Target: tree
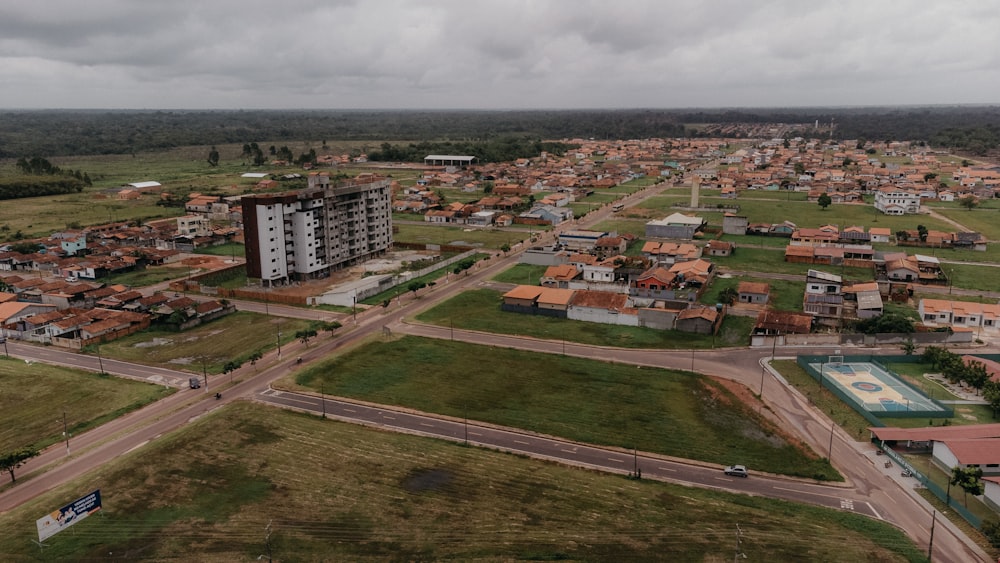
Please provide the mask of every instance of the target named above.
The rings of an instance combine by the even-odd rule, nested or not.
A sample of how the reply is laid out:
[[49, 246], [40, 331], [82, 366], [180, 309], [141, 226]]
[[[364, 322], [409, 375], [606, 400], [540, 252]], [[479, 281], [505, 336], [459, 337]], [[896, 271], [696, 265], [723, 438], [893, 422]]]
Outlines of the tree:
[[304, 345], [308, 346], [308, 341], [312, 338], [317, 336], [317, 331], [313, 329], [303, 329], [295, 333], [295, 338], [299, 339]]
[[732, 305], [738, 297], [738, 293], [735, 288], [731, 287], [725, 287], [720, 293], [718, 298], [720, 302], [728, 305]]
[[331, 336], [338, 329], [342, 327], [342, 323], [335, 321], [330, 321], [322, 323], [321, 327], [322, 329], [331, 333]]
[[799, 176], [805, 174], [805, 167], [803, 163], [801, 162], [797, 162], [793, 164], [793, 168], [796, 175]]
[[4, 471], [9, 473], [12, 483], [16, 483], [15, 470], [19, 468], [28, 460], [39, 455], [39, 451], [31, 447], [27, 447], [16, 451], [0, 455], [0, 471]]
[[208, 162], [210, 166], [215, 167], [219, 165], [219, 160], [220, 158], [219, 153], [215, 146], [212, 146], [207, 158], [207, 162]]
[[249, 357], [250, 364], [255, 367], [257, 361], [263, 358], [263, 354], [259, 350], [253, 352]]
[[995, 419], [1000, 411], [1000, 382], [989, 380], [984, 385], [982, 391], [983, 396], [989, 404], [993, 412], [993, 418]]
[[975, 496], [981, 495], [984, 490], [984, 484], [981, 479], [982, 477], [982, 469], [978, 467], [954, 467], [952, 470], [952, 475], [949, 481], [949, 488], [946, 497], [950, 499], [950, 489], [951, 485], [959, 486], [964, 491], [964, 503], [967, 509], [967, 496], [970, 492]]
[[981, 391], [990, 379], [989, 373], [983, 363], [978, 361], [973, 360], [965, 364], [965, 368], [963, 376], [963, 380], [969, 385], [977, 390], [977, 393]]
[[928, 228], [921, 224], [917, 226], [917, 230], [919, 238], [921, 242], [926, 242], [928, 235]]
[[960, 205], [970, 211], [979, 205], [977, 198], [973, 195], [968, 195], [959, 199], [959, 203]]
[[832, 204], [832, 198], [828, 194], [824, 193], [819, 196], [818, 201], [819, 206], [824, 210]]
[[506, 243], [505, 243], [500, 246], [500, 250], [506, 255], [511, 249], [511, 248], [510, 244]]
[[407, 289], [415, 295], [419, 289], [426, 287], [426, 283], [416, 281], [412, 281], [407, 285]]
[[908, 337], [902, 344], [903, 350], [906, 355], [913, 355], [916, 349], [916, 345], [912, 338]]
[[234, 360], [232, 360], [225, 363], [223, 367], [223, 374], [229, 374], [239, 369], [242, 364]]
[[927, 172], [929, 173], [925, 173], [923, 177], [925, 182], [931, 183], [935, 178], [936, 179], [938, 175], [937, 174], [932, 172]]
[[983, 520], [981, 527], [981, 531], [994, 548], [1000, 548], [1000, 522], [993, 520]]

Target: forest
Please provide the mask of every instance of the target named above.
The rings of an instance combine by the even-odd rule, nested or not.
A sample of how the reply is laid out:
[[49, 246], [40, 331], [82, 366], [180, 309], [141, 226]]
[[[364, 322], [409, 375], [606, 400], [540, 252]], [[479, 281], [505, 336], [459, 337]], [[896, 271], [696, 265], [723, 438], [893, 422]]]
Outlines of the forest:
[[176, 110], [76, 110], [0, 111], [0, 158], [22, 158], [96, 154], [125, 154], [183, 146], [257, 143], [308, 140], [335, 140], [380, 143], [384, 141], [478, 143], [501, 138], [563, 139], [584, 138], [617, 139], [696, 136], [698, 123], [835, 123], [835, 136], [840, 139], [913, 140], [980, 153], [997, 149], [1000, 129], [1000, 106], [930, 106], [922, 107], [820, 108], [649, 109], [536, 111], [318, 110], [222, 111]]

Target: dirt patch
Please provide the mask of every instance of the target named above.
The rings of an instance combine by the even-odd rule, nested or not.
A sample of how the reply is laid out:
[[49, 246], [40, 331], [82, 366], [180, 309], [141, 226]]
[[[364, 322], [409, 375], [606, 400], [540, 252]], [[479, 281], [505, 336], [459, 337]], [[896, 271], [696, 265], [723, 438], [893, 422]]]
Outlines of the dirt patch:
[[[753, 435], [746, 436], [755, 439], [763, 439], [773, 444], [790, 444], [812, 458], [818, 457], [814, 451], [802, 439], [766, 418], [759, 418], [761, 428], [754, 431]], [[727, 379], [710, 376], [706, 375], [732, 393], [742, 404], [755, 411], [759, 411], [763, 405], [756, 394], [743, 384]], [[721, 400], [726, 400], [721, 397], [715, 397]], [[710, 390], [713, 386], [705, 386]]]
[[413, 493], [446, 490], [450, 485], [455, 475], [450, 470], [442, 469], [414, 469], [402, 480], [401, 485], [406, 491]]

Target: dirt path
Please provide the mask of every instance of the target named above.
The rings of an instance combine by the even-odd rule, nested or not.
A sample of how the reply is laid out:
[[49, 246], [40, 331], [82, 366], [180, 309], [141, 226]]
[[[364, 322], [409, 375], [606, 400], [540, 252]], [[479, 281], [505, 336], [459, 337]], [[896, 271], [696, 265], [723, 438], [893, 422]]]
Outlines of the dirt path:
[[926, 209], [929, 215], [934, 218], [947, 223], [953, 226], [960, 231], [965, 232], [969, 232], [972, 230], [957, 222], [938, 213], [931, 207], [923, 206], [923, 209]]

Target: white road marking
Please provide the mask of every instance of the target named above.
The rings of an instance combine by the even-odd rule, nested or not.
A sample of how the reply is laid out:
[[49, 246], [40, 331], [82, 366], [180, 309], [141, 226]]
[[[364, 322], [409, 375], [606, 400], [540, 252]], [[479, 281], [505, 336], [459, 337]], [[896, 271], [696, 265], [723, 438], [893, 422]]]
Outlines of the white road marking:
[[353, 413], [358, 412], [354, 409], [351, 409], [351, 408], [344, 407], [343, 410], [346, 412], [351, 412]]
[[434, 425], [429, 423], [421, 422], [420, 425], [426, 427], [434, 427]]
[[530, 445], [530, 443], [526, 441], [516, 440], [514, 440], [514, 444], [515, 443], [523, 445]]
[[883, 519], [880, 514], [871, 504], [871, 503], [866, 502], [865, 504], [866, 504], [877, 519], [881, 520]]
[[840, 504], [841, 508], [844, 509], [850, 510], [854, 510], [854, 505], [853, 500], [849, 499], [841, 499]]
[[666, 471], [675, 472], [678, 470], [672, 468], [664, 467], [660, 466], [662, 467], [658, 467], [658, 469]]
[[615, 458], [606, 458], [610, 461], [618, 463], [623, 463], [624, 465], [625, 461], [624, 460]]
[[395, 417], [387, 415], [382, 415], [382, 418], [391, 420], [395, 420]]
[[483, 434], [475, 432], [470, 431], [469, 434], [475, 436], [482, 436]]
[[721, 477], [715, 477], [715, 479], [724, 481], [729, 482], [733, 482], [734, 480], [729, 478]]
[[561, 449], [560, 451], [564, 452], [565, 453], [573, 453], [573, 454], [577, 453], [576, 450]]
[[820, 493], [798, 489], [784, 488], [774, 486], [773, 489], [777, 490], [781, 490], [791, 492], [820, 496], [833, 499], [840, 499], [843, 497], [833, 495], [829, 495]]

